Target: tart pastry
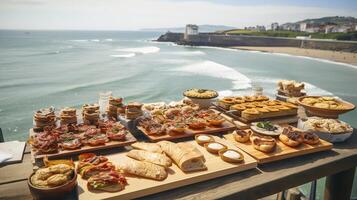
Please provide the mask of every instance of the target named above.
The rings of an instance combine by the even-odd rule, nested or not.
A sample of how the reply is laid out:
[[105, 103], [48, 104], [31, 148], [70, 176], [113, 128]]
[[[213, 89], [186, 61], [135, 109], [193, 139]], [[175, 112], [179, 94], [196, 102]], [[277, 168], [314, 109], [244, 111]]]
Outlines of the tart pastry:
[[197, 134], [196, 136], [195, 134], [195, 139], [198, 144], [203, 145], [206, 143], [214, 142], [214, 138], [212, 136], [204, 134]]
[[319, 138], [316, 134], [308, 132], [305, 132], [303, 135], [303, 142], [311, 145], [318, 144], [320, 142]]
[[242, 153], [238, 151], [231, 149], [226, 149], [219, 151], [219, 155], [221, 158], [223, 160], [227, 162], [238, 163], [238, 162], [242, 162], [244, 159], [244, 157]]
[[212, 142], [204, 144], [205, 147], [207, 151], [214, 154], [218, 154], [219, 151], [227, 149], [227, 146], [223, 144], [216, 142]]
[[212, 114], [205, 118], [206, 120], [209, 124], [209, 125], [214, 126], [221, 126], [225, 120], [221, 115], [217, 114]]
[[295, 147], [300, 145], [303, 141], [303, 137], [302, 133], [298, 131], [294, 131], [291, 126], [287, 128], [284, 128], [282, 134], [279, 135], [279, 137], [280, 141], [284, 143], [286, 145], [291, 147]]
[[249, 140], [250, 136], [251, 132], [252, 134], [251, 130], [240, 130], [236, 129], [238, 130], [233, 131], [233, 135], [236, 141], [243, 143], [247, 142]]
[[258, 150], [263, 152], [268, 153], [273, 151], [276, 145], [276, 142], [274, 138], [273, 137], [261, 135], [256, 133], [252, 133], [250, 137], [250, 140], [254, 148]]
[[162, 166], [166, 168], [170, 167], [172, 164], [172, 163], [171, 159], [166, 156], [165, 154], [157, 153], [150, 152], [142, 150], [131, 150], [126, 154], [127, 156], [136, 160], [143, 161], [151, 163]]
[[205, 159], [203, 155], [198, 149], [191, 145], [186, 143], [176, 143], [178, 144], [168, 141], [161, 141], [157, 143], [161, 146], [161, 147], [164, 152], [173, 160], [182, 171], [187, 172], [203, 170], [206, 170], [207, 168], [204, 163]]

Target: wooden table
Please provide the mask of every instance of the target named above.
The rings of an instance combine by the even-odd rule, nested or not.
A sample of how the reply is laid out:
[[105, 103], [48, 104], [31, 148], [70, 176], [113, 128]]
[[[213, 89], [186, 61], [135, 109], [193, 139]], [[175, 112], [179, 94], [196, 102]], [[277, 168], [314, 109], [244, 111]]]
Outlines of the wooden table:
[[[354, 133], [348, 141], [340, 144], [335, 144], [334, 148], [330, 151], [317, 153], [261, 165], [258, 168], [195, 184], [144, 197], [143, 199], [243, 199], [255, 199], [277, 193], [283, 190], [303, 184], [322, 177], [327, 176], [325, 195], [325, 199], [349, 199], [351, 191], [355, 168], [357, 165], [357, 131], [354, 129]], [[32, 169], [29, 152], [27, 149], [23, 163], [9, 165], [4, 167], [0, 167], [0, 199], [31, 199], [26, 180]]]

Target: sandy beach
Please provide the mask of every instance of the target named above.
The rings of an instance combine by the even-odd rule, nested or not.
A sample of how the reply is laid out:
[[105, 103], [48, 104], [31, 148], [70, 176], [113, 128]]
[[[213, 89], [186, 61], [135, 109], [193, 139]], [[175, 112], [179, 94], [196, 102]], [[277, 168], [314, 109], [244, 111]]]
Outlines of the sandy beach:
[[342, 52], [336, 51], [321, 50], [313, 49], [307, 49], [291, 47], [262, 47], [242, 46], [236, 46], [238, 47], [233, 47], [231, 48], [245, 50], [258, 51], [274, 53], [282, 53], [299, 56], [304, 56], [323, 59], [344, 63], [356, 65], [357, 67], [357, 53]]

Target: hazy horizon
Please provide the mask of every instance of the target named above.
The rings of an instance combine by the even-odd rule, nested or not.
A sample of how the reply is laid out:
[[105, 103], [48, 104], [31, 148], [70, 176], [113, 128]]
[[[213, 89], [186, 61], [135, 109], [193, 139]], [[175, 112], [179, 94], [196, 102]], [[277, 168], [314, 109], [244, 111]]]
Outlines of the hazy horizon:
[[357, 17], [357, 1], [346, 0], [340, 1], [327, 1], [319, 0], [311, 2], [306, 0], [301, 1], [293, 0], [278, 0], [268, 3], [262, 0], [252, 0], [248, 2], [240, 0], [235, 1], [231, 0], [186, 0], [182, 1], [174, 0], [133, 0], [129, 1], [115, 0], [104, 0], [100, 1], [92, 0], [79, 0], [75, 1], [69, 0], [56, 1], [44, 0], [0, 0], [0, 29], [5, 30], [107, 30], [136, 31], [141, 29], [154, 28], [166, 28], [181, 27], [189, 23], [198, 24], [221, 25], [231, 26], [241, 28], [248, 26], [263, 25], [267, 26], [273, 22], [283, 23], [300, 21], [309, 18], [317, 18], [329, 16], [348, 16]]

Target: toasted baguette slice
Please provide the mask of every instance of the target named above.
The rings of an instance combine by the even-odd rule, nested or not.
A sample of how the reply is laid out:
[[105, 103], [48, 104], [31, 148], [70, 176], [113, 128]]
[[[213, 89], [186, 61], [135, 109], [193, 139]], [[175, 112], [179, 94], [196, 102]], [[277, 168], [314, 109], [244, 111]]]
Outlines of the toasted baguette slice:
[[164, 167], [147, 162], [139, 161], [133, 159], [127, 158], [118, 164], [118, 168], [122, 170], [126, 173], [136, 175], [138, 176], [156, 180], [162, 180], [166, 179], [168, 175]]
[[203, 170], [206, 170], [207, 168], [204, 163], [205, 161], [203, 154], [197, 149], [193, 146], [189, 144], [185, 143], [179, 143], [177, 144], [172, 142], [166, 141], [160, 141], [162, 142], [158, 142], [158, 143], [166, 154], [173, 160], [182, 171], [187, 172]]
[[162, 149], [161, 149], [160, 145], [159, 145], [155, 143], [138, 142], [135, 143], [130, 145], [135, 149], [137, 149], [146, 151], [156, 153], [163, 153]]
[[131, 150], [131, 151], [127, 153], [127, 156], [134, 159], [141, 161], [144, 161], [162, 166], [168, 168], [166, 167], [170, 167], [172, 164], [172, 163], [171, 159], [166, 156], [165, 154], [157, 153], [150, 152], [142, 150]]

